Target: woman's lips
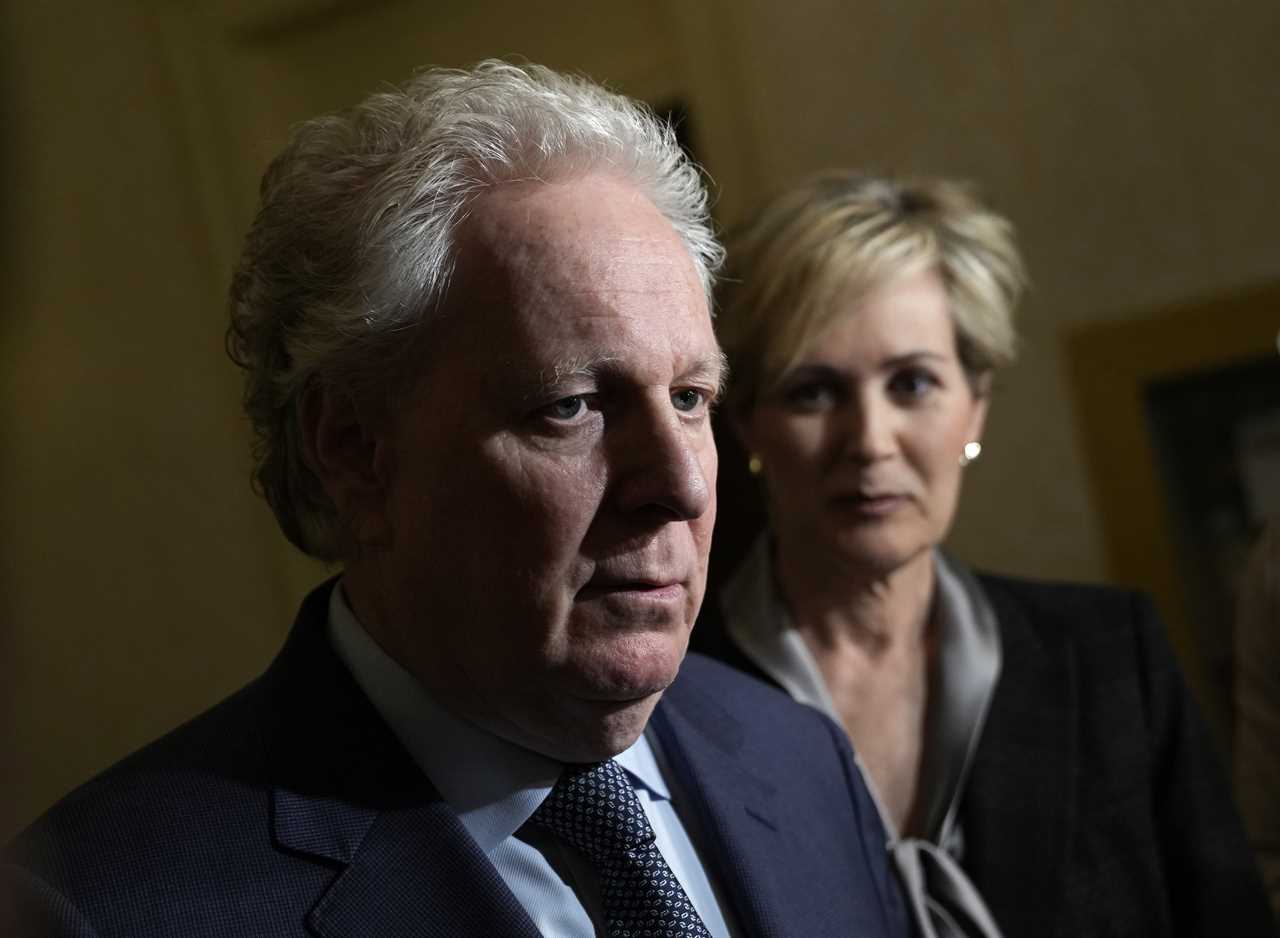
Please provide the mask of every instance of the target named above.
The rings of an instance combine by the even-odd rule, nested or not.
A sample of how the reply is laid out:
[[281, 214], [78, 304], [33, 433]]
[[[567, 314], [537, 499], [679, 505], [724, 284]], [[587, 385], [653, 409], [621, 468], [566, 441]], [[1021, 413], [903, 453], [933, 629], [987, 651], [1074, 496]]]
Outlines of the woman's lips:
[[878, 493], [872, 494], [855, 492], [835, 495], [830, 500], [834, 507], [844, 511], [851, 511], [862, 516], [876, 518], [889, 516], [904, 506], [909, 500], [906, 495], [895, 493]]

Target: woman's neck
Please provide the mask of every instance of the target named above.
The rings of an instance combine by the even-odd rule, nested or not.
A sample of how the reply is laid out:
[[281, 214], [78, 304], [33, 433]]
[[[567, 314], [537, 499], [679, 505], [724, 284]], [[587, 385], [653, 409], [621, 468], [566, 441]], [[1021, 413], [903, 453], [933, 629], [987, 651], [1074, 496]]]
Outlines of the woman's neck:
[[789, 550], [785, 539], [776, 544], [775, 569], [795, 626], [814, 655], [835, 711], [852, 741], [896, 832], [912, 833], [918, 825], [919, 773], [923, 750], [928, 689], [928, 671], [935, 635], [929, 627], [934, 581], [933, 553], [926, 549], [891, 571], [874, 573], [823, 552], [803, 556]]
[[923, 647], [926, 640], [934, 587], [933, 552], [925, 550], [891, 571], [869, 571], [823, 551], [799, 553], [782, 540], [775, 544], [775, 571], [795, 626], [815, 648], [832, 650], [856, 646], [870, 658]]

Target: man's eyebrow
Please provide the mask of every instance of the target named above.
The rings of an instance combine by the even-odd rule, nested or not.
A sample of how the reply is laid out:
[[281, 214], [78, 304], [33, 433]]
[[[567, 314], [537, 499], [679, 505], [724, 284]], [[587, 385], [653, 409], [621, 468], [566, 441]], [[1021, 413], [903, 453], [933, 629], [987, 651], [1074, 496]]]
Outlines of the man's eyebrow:
[[608, 366], [622, 360], [618, 355], [599, 355], [597, 356], [568, 356], [557, 360], [538, 374], [536, 380], [527, 388], [524, 396], [530, 399], [539, 398], [558, 391], [565, 384], [574, 380], [597, 381], [601, 373], [608, 370]]
[[691, 380], [711, 384], [717, 397], [722, 396], [726, 388], [729, 374], [729, 368], [727, 356], [722, 350], [718, 350], [712, 355], [706, 356], [681, 373], [680, 380], [687, 381]]
[[[528, 389], [525, 396], [531, 398], [553, 393], [565, 384], [574, 380], [597, 381], [610, 370], [610, 366], [626, 360], [620, 355], [600, 355], [596, 356], [570, 356], [558, 360], [539, 374], [536, 383]], [[680, 383], [693, 381], [712, 385], [717, 396], [723, 395], [728, 377], [728, 359], [723, 351], [718, 350], [713, 354], [706, 356], [680, 372], [673, 381]]]
[[596, 378], [612, 364], [623, 360], [619, 355], [593, 355], [591, 356], [573, 356], [560, 359], [542, 374], [542, 379], [548, 384], [555, 384], [574, 377]]

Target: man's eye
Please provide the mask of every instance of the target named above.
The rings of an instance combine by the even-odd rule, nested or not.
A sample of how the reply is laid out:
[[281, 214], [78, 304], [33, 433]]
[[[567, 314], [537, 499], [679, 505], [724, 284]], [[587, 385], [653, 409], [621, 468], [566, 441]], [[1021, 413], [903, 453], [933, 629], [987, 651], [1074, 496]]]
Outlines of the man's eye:
[[671, 399], [676, 409], [683, 412], [694, 412], [706, 401], [707, 397], [703, 391], [693, 388], [687, 388], [673, 392]]
[[575, 395], [555, 401], [547, 409], [547, 413], [552, 419], [563, 421], [571, 420], [579, 416], [587, 407], [584, 395]]

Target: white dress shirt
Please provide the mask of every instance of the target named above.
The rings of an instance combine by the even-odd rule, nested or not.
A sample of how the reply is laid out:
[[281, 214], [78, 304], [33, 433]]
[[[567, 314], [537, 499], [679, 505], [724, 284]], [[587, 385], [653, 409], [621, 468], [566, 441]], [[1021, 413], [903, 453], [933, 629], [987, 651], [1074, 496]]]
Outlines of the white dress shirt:
[[[436, 704], [417, 680], [382, 650], [355, 618], [340, 585], [332, 591], [329, 612], [330, 641], [364, 692], [485, 853], [543, 935], [588, 938], [604, 933], [597, 874], [581, 854], [546, 831], [525, 824], [559, 778], [562, 764], [490, 733]], [[660, 745], [646, 734], [614, 759], [627, 771], [656, 836], [656, 844], [714, 938], [732, 938], [739, 933], [718, 887], [712, 883], [685, 826], [688, 821], [676, 809], [681, 793], [671, 791]]]

